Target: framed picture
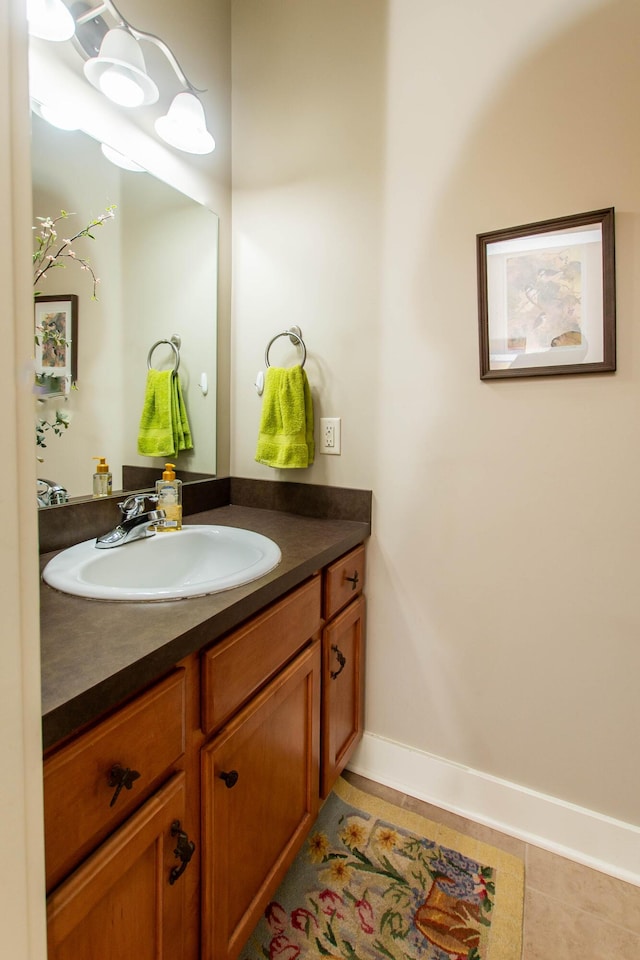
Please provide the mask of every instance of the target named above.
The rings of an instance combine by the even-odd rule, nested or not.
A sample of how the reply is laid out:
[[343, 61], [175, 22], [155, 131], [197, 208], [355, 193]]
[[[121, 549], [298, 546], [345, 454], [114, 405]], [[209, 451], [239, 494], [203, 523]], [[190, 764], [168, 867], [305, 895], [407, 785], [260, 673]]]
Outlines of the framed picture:
[[481, 379], [490, 379], [584, 373], [610, 372], [616, 370], [614, 207], [477, 235], [480, 372]]
[[67, 395], [77, 378], [78, 297], [74, 295], [38, 296], [34, 302], [35, 346], [35, 392], [41, 398]]

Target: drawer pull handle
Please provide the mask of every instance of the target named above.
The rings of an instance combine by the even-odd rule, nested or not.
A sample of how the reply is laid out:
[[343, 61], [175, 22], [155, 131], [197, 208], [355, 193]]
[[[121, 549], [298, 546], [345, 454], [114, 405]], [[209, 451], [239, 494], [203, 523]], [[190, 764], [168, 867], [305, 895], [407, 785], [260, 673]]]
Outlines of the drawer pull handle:
[[338, 677], [344, 668], [346, 664], [346, 658], [339, 648], [336, 644], [332, 644], [331, 651], [334, 652], [338, 661], [339, 667], [337, 671], [330, 671], [330, 677], [333, 681]]
[[134, 782], [140, 777], [140, 773], [129, 768], [124, 768], [118, 764], [112, 766], [108, 782], [108, 786], [116, 788], [110, 803], [110, 807], [114, 806], [122, 789], [131, 790]]
[[357, 570], [354, 572], [354, 576], [350, 577], [345, 575], [345, 581], [352, 583], [352, 590], [355, 590], [359, 581], [359, 576]]
[[185, 870], [192, 857], [195, 850], [195, 843], [189, 840], [188, 836], [181, 828], [180, 820], [173, 821], [171, 829], [171, 835], [177, 838], [177, 844], [173, 854], [181, 861], [179, 866], [177, 865], [172, 868], [169, 878], [169, 884], [173, 885]]
[[228, 772], [221, 772], [219, 776], [225, 783], [227, 788], [230, 789], [235, 786], [239, 778], [239, 774], [236, 770], [232, 770]]

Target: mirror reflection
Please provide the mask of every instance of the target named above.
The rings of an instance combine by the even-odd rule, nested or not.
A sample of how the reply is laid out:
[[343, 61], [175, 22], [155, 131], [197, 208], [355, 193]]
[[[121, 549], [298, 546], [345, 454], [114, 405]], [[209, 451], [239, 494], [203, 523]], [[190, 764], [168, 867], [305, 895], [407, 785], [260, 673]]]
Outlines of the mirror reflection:
[[[77, 297], [74, 349], [76, 389], [36, 404], [36, 416], [54, 424], [58, 415], [69, 424], [45, 431], [45, 447], [38, 446], [38, 474], [67, 489], [70, 497], [91, 496], [97, 457], [104, 457], [113, 475], [113, 491], [122, 489], [122, 464], [157, 468], [159, 477], [166, 458], [176, 463], [177, 472], [216, 473], [216, 329], [218, 220], [215, 214], [148, 173], [123, 170], [105, 158], [98, 143], [81, 131], [61, 131], [33, 115], [32, 167], [34, 224], [40, 225], [38, 218], [57, 218], [63, 209], [71, 215], [57, 226], [60, 239], [70, 237], [112, 207], [115, 215], [73, 244], [76, 260], [68, 257], [61, 268], [52, 269], [38, 284], [38, 292], [49, 297]], [[153, 369], [171, 370], [176, 362], [174, 337], [180, 346], [179, 376], [194, 447], [172, 457], [139, 455], [138, 437], [145, 393], [149, 352], [158, 341], [151, 358]], [[99, 280], [94, 300], [91, 270]], [[83, 269], [79, 259], [87, 259], [92, 270]]]

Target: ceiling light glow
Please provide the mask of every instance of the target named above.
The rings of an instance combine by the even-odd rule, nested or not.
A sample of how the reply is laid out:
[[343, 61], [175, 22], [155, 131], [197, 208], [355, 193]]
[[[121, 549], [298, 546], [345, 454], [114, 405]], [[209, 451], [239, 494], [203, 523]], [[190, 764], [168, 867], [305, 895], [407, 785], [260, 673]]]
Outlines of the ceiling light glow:
[[99, 77], [99, 88], [109, 100], [119, 105], [127, 107], [136, 107], [142, 105], [144, 101], [144, 91], [135, 78], [118, 66], [112, 65], [105, 70]]

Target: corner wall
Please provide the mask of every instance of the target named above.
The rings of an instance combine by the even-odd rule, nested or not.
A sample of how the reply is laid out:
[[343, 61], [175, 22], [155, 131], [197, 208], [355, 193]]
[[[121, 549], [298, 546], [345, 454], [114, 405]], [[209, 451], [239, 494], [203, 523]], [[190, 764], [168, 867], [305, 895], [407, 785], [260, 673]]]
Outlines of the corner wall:
[[[369, 488], [374, 492], [374, 533], [369, 552], [368, 597], [367, 731], [377, 736], [637, 826], [640, 767], [628, 751], [640, 719], [636, 689], [640, 666], [637, 577], [640, 536], [640, 444], [636, 423], [640, 402], [637, 317], [640, 295], [640, 180], [636, 166], [640, 150], [638, 45], [640, 10], [635, 0], [542, 0], [530, 5], [494, 0], [427, 4], [419, 0], [244, 0], [233, 4], [233, 187], [232, 474], [274, 478], [274, 472], [253, 462], [261, 402], [252, 386], [269, 338], [294, 323], [302, 326], [317, 416], [343, 417], [343, 453], [284, 478]], [[614, 205], [616, 209], [618, 373], [480, 383], [478, 370], [475, 240], [476, 233]], [[271, 363], [293, 362], [285, 353]]]

